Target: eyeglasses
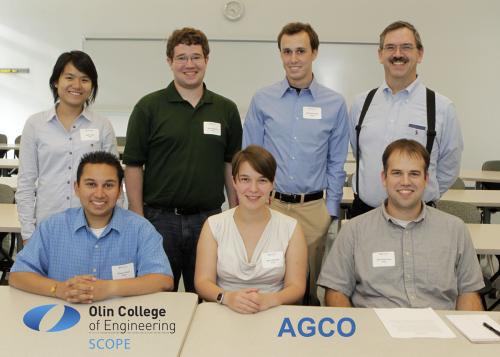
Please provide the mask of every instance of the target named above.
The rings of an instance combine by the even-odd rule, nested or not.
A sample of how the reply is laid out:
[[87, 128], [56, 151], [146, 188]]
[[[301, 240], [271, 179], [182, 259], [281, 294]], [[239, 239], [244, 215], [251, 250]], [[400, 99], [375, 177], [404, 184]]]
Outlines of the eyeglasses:
[[390, 53], [394, 53], [399, 47], [400, 52], [409, 52], [415, 49], [415, 46], [412, 44], [408, 43], [404, 43], [399, 45], [393, 44], [388, 44], [383, 46], [383, 50]]
[[174, 61], [179, 63], [186, 64], [187, 64], [190, 59], [193, 64], [199, 64], [204, 60], [204, 56], [202, 55], [196, 54], [191, 56], [182, 55], [175, 57], [174, 56]]

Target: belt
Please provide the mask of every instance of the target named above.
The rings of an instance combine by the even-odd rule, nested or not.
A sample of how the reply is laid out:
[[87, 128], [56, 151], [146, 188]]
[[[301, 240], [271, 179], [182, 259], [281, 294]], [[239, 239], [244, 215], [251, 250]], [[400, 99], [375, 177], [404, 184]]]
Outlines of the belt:
[[209, 211], [211, 211], [211, 209], [206, 210], [208, 209], [190, 208], [171, 208], [152, 205], [147, 204], [146, 206], [156, 209], [158, 209], [164, 212], [168, 212], [173, 213], [176, 215], [190, 215], [197, 214]]
[[321, 199], [324, 197], [324, 191], [318, 191], [313, 193], [305, 194], [286, 194], [278, 192], [274, 192], [274, 198], [278, 199], [283, 202], [290, 203], [303, 203], [316, 200]]

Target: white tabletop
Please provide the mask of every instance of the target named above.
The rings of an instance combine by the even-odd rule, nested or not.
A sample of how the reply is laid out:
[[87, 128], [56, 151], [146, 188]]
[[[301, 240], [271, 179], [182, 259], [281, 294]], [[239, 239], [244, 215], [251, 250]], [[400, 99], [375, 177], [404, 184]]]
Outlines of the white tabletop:
[[[500, 344], [472, 344], [464, 337], [444, 318], [445, 323], [454, 331], [457, 337], [452, 339], [394, 339], [390, 337], [372, 309], [311, 307], [295, 306], [281, 306], [259, 313], [251, 315], [238, 314], [226, 307], [211, 303], [202, 303], [197, 309], [187, 338], [182, 351], [181, 357], [199, 357], [203, 356], [232, 357], [283, 356], [283, 357], [308, 356], [320, 357], [325, 356], [371, 356], [396, 357], [447, 356], [460, 357], [497, 356], [500, 349]], [[352, 337], [341, 337], [336, 330], [332, 337], [323, 337], [319, 334], [317, 326], [315, 336], [305, 337], [298, 334], [298, 320], [305, 317], [312, 318], [317, 325], [322, 318], [328, 317], [337, 322], [344, 317], [351, 317], [356, 322], [356, 331]], [[292, 338], [289, 333], [279, 338], [278, 333], [285, 317], [289, 317], [297, 336]], [[500, 322], [500, 312], [487, 312], [495, 320]], [[454, 311], [439, 311], [439, 316], [458, 313]], [[323, 326], [329, 331], [333, 325], [327, 321]], [[311, 322], [305, 322], [303, 328], [311, 328]]]
[[[0, 334], [1, 338], [0, 351], [0, 356], [69, 356], [73, 357], [97, 355], [136, 356], [152, 357], [157, 356], [178, 356], [197, 305], [197, 295], [190, 293], [160, 293], [133, 297], [113, 299], [91, 305], [83, 304], [70, 304], [58, 299], [29, 294], [9, 287], [0, 287]], [[35, 307], [46, 304], [57, 304], [44, 317], [40, 326], [40, 331], [32, 330], [23, 324], [23, 317], [27, 311]], [[163, 323], [162, 329], [153, 327], [156, 333], [148, 332], [133, 332], [120, 333], [120, 328], [109, 331], [103, 331], [105, 320], [109, 320], [108, 327], [112, 323], [141, 323], [146, 324]], [[61, 318], [65, 304], [77, 310], [80, 315], [80, 321], [72, 327], [64, 331], [56, 332], [46, 332]], [[146, 317], [126, 316], [118, 316], [120, 305], [125, 307], [120, 309], [125, 312], [129, 309], [162, 308], [166, 309], [166, 316], [155, 319], [150, 316]], [[116, 339], [129, 339], [129, 349], [107, 350], [90, 349], [91, 344], [98, 346], [97, 339], [113, 339], [107, 344], [116, 343]], [[91, 316], [90, 306], [99, 306], [113, 312], [114, 316]], [[105, 341], [101, 340], [100, 345], [105, 347]], [[91, 330], [98, 324], [99, 330]], [[173, 327], [175, 323], [175, 333], [171, 333]]]
[[[17, 208], [15, 204], [0, 204], [0, 232], [20, 233], [21, 229], [20, 224], [18, 219]], [[1, 301], [0, 304], [1, 306]]]
[[19, 160], [17, 159], [0, 159], [0, 169], [17, 169], [19, 166]]
[[500, 255], [500, 224], [467, 224], [473, 243], [475, 249], [478, 254], [491, 254]]
[[10, 150], [14, 149], [18, 150], [20, 147], [20, 145], [18, 144], [6, 144], [0, 143], [0, 150]]
[[493, 171], [471, 170], [461, 170], [459, 176], [461, 179], [468, 181], [486, 182], [495, 183], [500, 183], [500, 171]]

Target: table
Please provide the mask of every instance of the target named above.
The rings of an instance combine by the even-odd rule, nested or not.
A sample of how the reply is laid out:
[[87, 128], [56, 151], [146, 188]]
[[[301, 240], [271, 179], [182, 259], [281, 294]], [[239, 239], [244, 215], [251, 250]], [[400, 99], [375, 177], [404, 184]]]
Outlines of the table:
[[[35, 295], [8, 287], [0, 287], [0, 312], [2, 316], [0, 331], [2, 338], [0, 345], [0, 356], [69, 356], [73, 357], [97, 355], [130, 356], [178, 356], [197, 306], [197, 296], [192, 293], [159, 293], [134, 297], [112, 299], [90, 305], [84, 304], [70, 304], [58, 299]], [[156, 332], [121, 333], [116, 329], [112, 331], [103, 331], [105, 320], [109, 320], [108, 325], [112, 323], [164, 323], [163, 330], [156, 328]], [[40, 326], [40, 331], [32, 330], [23, 324], [23, 317], [26, 312], [35, 307], [46, 304], [57, 304], [44, 317]], [[61, 317], [64, 311], [64, 304], [76, 310], [80, 316], [80, 321], [70, 328], [59, 332], [47, 332]], [[120, 310], [152, 308], [166, 308], [166, 316], [155, 319], [148, 317], [127, 316], [123, 317], [118, 316], [119, 306], [125, 306]], [[129, 349], [125, 350], [123, 345], [116, 349], [119, 339], [123, 343], [125, 339], [129, 339]], [[91, 316], [91, 312], [107, 313], [107, 317]], [[101, 351], [97, 346], [104, 347]], [[100, 327], [96, 332], [96, 326]], [[114, 316], [109, 316], [113, 312]]]
[[20, 233], [21, 227], [18, 219], [17, 210], [17, 206], [14, 204], [4, 204], [0, 203], [0, 232], [16, 233]]
[[[189, 333], [182, 350], [181, 357], [196, 357], [205, 356], [232, 357], [281, 356], [285, 357], [306, 356], [355, 356], [412, 357], [430, 356], [477, 357], [482, 356], [486, 357], [497, 356], [500, 348], [500, 344], [472, 344], [451, 325], [444, 315], [458, 313], [454, 311], [439, 311], [438, 313], [457, 336], [453, 339], [392, 339], [372, 309], [292, 306], [280, 306], [266, 311], [251, 315], [238, 314], [226, 307], [212, 303], [202, 303], [198, 308], [193, 319]], [[350, 337], [341, 337], [334, 325], [335, 333], [330, 337], [322, 337], [316, 328], [315, 336], [303, 337], [298, 333], [297, 321], [305, 317], [311, 318], [317, 324], [323, 317], [331, 317], [335, 322], [344, 317], [351, 317], [356, 324], [356, 332]], [[278, 333], [285, 317], [289, 318], [293, 325], [297, 337], [291, 337], [289, 333], [277, 338]], [[500, 312], [484, 312], [495, 320], [500, 322]], [[328, 332], [333, 326], [327, 322], [324, 326]], [[304, 327], [309, 329], [312, 323], [306, 323]], [[345, 330], [349, 331], [351, 325], [347, 324]]]
[[469, 230], [473, 244], [477, 254], [485, 254], [500, 255], [500, 224], [466, 224]]
[[483, 182], [496, 183], [500, 183], [500, 171], [494, 171], [472, 170], [460, 170], [459, 177], [463, 180], [470, 181]]
[[19, 160], [17, 159], [0, 159], [0, 169], [18, 169], [19, 167]]

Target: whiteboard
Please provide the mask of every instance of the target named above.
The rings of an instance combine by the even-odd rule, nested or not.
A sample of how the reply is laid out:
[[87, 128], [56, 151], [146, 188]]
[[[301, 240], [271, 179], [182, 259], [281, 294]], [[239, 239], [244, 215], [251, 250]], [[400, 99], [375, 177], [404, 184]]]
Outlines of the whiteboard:
[[[98, 111], [109, 113], [130, 113], [136, 102], [146, 94], [164, 87], [172, 80], [172, 74], [166, 60], [166, 40], [157, 38], [122, 38], [86, 37], [83, 42], [83, 50], [89, 54], [95, 62], [99, 76], [99, 89], [94, 108]], [[244, 40], [220, 40], [209, 40], [210, 52], [205, 81], [209, 89], [235, 101], [243, 118], [248, 108], [251, 98], [257, 90], [284, 78], [284, 73], [276, 41]], [[329, 42], [320, 44], [318, 56], [313, 66], [314, 74], [320, 83], [341, 93], [347, 101], [349, 106], [356, 94], [379, 86], [383, 79], [383, 70], [378, 61], [377, 54], [378, 43], [355, 43]]]

